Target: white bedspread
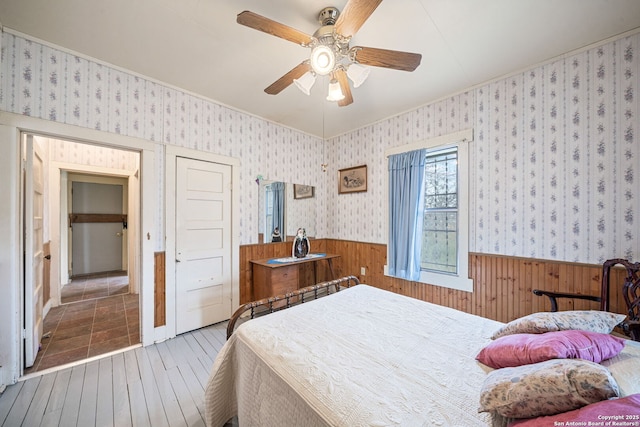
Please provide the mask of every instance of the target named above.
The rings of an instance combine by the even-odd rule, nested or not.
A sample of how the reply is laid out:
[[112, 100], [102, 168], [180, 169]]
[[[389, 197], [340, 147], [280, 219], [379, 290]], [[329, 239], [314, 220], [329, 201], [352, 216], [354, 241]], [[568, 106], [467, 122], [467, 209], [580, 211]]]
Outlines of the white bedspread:
[[206, 390], [206, 422], [211, 427], [221, 426], [235, 414], [241, 426], [423, 426], [488, 426], [491, 422], [489, 415], [478, 413], [479, 393], [487, 371], [474, 359], [480, 349], [490, 341], [490, 336], [502, 323], [363, 285], [359, 285], [324, 298], [246, 322], [239, 327], [218, 354]]

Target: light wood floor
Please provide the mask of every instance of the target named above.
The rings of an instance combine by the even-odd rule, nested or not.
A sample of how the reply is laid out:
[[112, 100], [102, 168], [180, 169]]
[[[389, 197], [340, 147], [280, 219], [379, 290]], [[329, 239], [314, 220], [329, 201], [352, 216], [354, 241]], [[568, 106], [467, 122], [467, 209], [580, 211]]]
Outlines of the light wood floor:
[[10, 386], [0, 396], [0, 426], [40, 426], [198, 426], [204, 426], [204, 390], [214, 359], [225, 341], [227, 321], [212, 326], [181, 335], [173, 339], [147, 347], [140, 347], [94, 361], [39, 376], [34, 376]]

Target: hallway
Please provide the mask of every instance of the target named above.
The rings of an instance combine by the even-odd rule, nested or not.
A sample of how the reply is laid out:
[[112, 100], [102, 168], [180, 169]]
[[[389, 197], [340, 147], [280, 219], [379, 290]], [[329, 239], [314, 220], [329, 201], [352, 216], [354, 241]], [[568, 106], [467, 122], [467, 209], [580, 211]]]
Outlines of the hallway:
[[63, 301], [71, 300], [75, 302], [52, 308], [44, 319], [44, 336], [34, 366], [25, 370], [24, 374], [28, 374], [123, 348], [140, 343], [139, 306], [139, 294], [128, 294], [127, 275], [118, 274], [112, 281], [105, 274], [79, 279], [63, 288]]

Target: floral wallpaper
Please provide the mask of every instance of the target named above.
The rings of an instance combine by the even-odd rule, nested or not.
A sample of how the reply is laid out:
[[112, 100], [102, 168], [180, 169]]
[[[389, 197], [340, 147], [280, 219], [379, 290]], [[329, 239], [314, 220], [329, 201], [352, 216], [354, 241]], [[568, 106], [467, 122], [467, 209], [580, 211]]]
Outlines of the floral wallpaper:
[[[323, 157], [323, 140], [231, 109], [190, 93], [45, 45], [5, 31], [1, 33], [2, 39], [0, 58], [0, 110], [147, 140], [155, 143], [155, 178], [158, 183], [158, 195], [159, 205], [156, 210], [156, 235], [164, 237], [164, 179], [165, 145], [172, 145], [200, 150], [240, 159], [240, 244], [257, 243], [258, 235], [258, 188], [254, 179], [260, 174], [266, 179], [314, 185], [322, 180], [320, 167]], [[323, 189], [317, 198], [318, 210], [325, 219], [325, 203], [319, 200], [325, 195]], [[318, 235], [327, 236], [326, 220], [317, 223]], [[88, 156], [79, 145], [67, 154], [75, 156]], [[159, 238], [156, 250], [164, 250], [164, 238]]]
[[640, 197], [634, 189], [634, 172], [640, 170], [640, 141], [636, 140], [638, 101], [635, 97], [639, 81], [638, 43], [640, 38], [636, 35], [576, 54], [478, 89], [476, 112], [477, 143], [475, 147], [478, 163], [474, 181], [477, 185], [473, 200], [476, 209], [474, 251], [538, 258], [598, 263], [613, 257], [638, 259], [640, 255], [638, 227], [634, 223], [634, 212], [640, 212]]
[[639, 230], [640, 198], [636, 177], [640, 170], [639, 112], [638, 87], [640, 83], [640, 35], [635, 34], [531, 69], [525, 72], [501, 79], [416, 110], [329, 140], [330, 163], [338, 169], [359, 164], [369, 165], [369, 192], [340, 196], [330, 193], [328, 210], [333, 225], [333, 236], [347, 239], [386, 243], [384, 179], [386, 164], [383, 151], [388, 147], [407, 144], [473, 127], [475, 141], [471, 144], [470, 199], [470, 251], [474, 252], [588, 263], [600, 263], [615, 256], [640, 261], [640, 234]]
[[48, 138], [41, 139], [47, 143], [50, 153], [50, 161], [71, 164], [77, 164], [118, 170], [135, 171], [139, 168], [139, 153], [133, 151], [113, 149], [109, 147], [85, 144], [81, 144], [70, 141], [65, 141]]
[[[256, 243], [258, 232], [258, 174], [267, 179], [316, 185], [317, 236], [386, 244], [386, 149], [469, 128], [474, 129], [470, 170], [470, 251], [475, 252], [598, 264], [612, 256], [640, 260], [640, 234], [637, 222], [640, 205], [635, 176], [640, 169], [640, 143], [638, 133], [640, 54], [640, 34], [635, 34], [565, 56], [526, 71], [493, 81], [396, 117], [389, 118], [326, 141], [220, 105], [183, 91], [6, 32], [2, 34], [0, 77], [0, 110], [146, 139], [156, 143], [156, 172], [157, 182], [164, 182], [164, 147], [170, 144], [240, 158], [240, 202], [241, 244]], [[368, 166], [368, 192], [337, 195], [337, 170], [363, 164]], [[164, 232], [164, 189], [159, 186], [158, 233]], [[321, 172], [320, 163], [329, 163], [327, 173]]]

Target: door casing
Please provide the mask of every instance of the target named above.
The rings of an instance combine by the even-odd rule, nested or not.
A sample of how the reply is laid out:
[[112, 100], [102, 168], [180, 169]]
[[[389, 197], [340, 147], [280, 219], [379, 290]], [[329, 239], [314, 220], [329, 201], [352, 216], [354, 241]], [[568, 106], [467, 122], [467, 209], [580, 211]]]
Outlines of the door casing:
[[27, 116], [0, 111], [0, 135], [2, 139], [4, 155], [0, 161], [0, 177], [3, 183], [2, 193], [3, 199], [2, 213], [6, 215], [7, 221], [0, 222], [0, 230], [5, 230], [6, 242], [0, 251], [3, 263], [7, 266], [0, 271], [0, 290], [3, 294], [0, 304], [0, 322], [8, 333], [0, 335], [0, 357], [4, 361], [0, 370], [0, 386], [16, 383], [22, 374], [22, 322], [24, 299], [20, 289], [24, 279], [23, 261], [22, 232], [24, 225], [22, 219], [22, 199], [20, 157], [20, 142], [22, 133], [28, 133], [68, 140], [78, 140], [83, 142], [139, 151], [142, 155], [139, 176], [141, 189], [140, 240], [140, 251], [139, 262], [135, 267], [140, 273], [141, 321], [142, 345], [148, 345], [154, 343], [154, 253], [157, 249], [155, 244], [161, 244], [161, 236], [156, 235], [156, 216], [158, 204], [157, 189], [155, 173], [156, 151], [157, 144], [150, 141], [50, 121]]

